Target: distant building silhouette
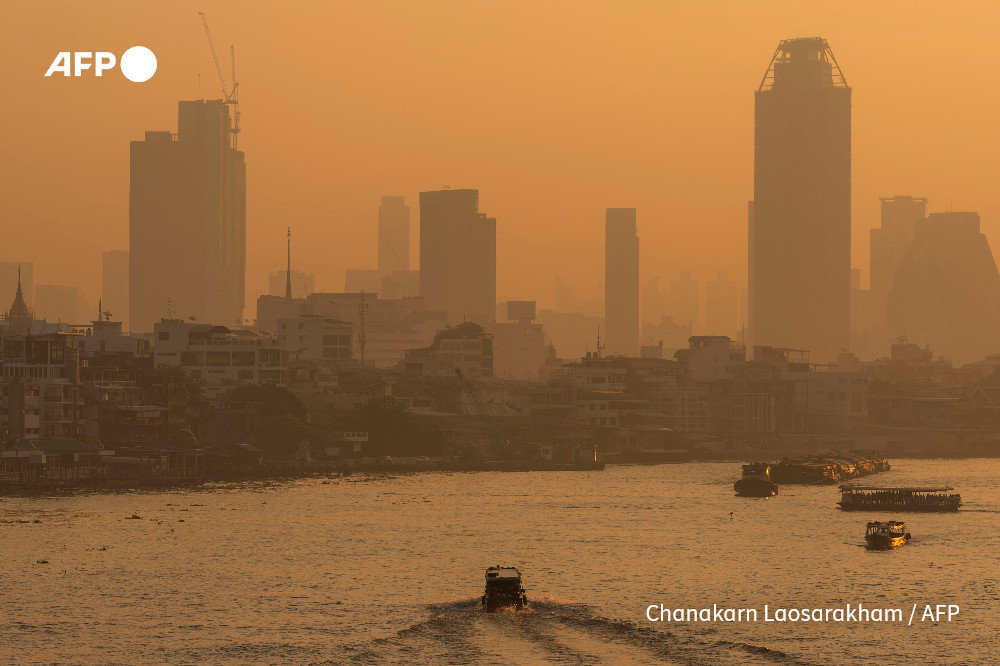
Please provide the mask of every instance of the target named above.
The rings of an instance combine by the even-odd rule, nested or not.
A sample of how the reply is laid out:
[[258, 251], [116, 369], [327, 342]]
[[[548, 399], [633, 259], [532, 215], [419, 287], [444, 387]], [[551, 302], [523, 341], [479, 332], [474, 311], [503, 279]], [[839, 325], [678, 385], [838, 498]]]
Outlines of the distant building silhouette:
[[670, 307], [671, 317], [674, 323], [688, 327], [693, 331], [697, 331], [700, 327], [700, 307], [701, 295], [699, 282], [692, 280], [692, 273], [685, 271], [680, 273], [679, 278], [670, 282]]
[[36, 318], [52, 322], [59, 321], [72, 324], [80, 324], [93, 318], [93, 313], [89, 312], [87, 302], [81, 291], [76, 287], [72, 286], [49, 284], [40, 284], [35, 286], [35, 302], [34, 313]]
[[173, 313], [203, 322], [229, 326], [242, 325], [245, 288], [245, 212], [246, 198], [244, 153], [233, 148], [229, 107], [221, 100], [179, 101], [177, 135], [164, 131], [147, 131], [144, 140], [131, 142], [130, 175], [130, 319], [132, 332], [149, 332], [170, 307]]
[[728, 279], [728, 274], [720, 271], [714, 281], [705, 282], [705, 327], [709, 335], [735, 337], [739, 327], [738, 319], [739, 297], [739, 291], [737, 283]]
[[621, 354], [632, 357], [637, 356], [639, 343], [639, 243], [636, 224], [636, 208], [607, 208], [606, 213], [605, 267], [605, 293], [606, 349], [609, 354]]
[[29, 309], [33, 304], [34, 287], [33, 274], [33, 262], [0, 262], [0, 304], [5, 305], [10, 304], [14, 299], [20, 282], [22, 293], [22, 297]]
[[913, 240], [896, 273], [888, 299], [887, 315], [889, 334], [907, 337], [910, 342], [927, 346], [958, 364], [973, 362], [1000, 351], [1000, 276], [987, 239], [980, 231], [979, 214], [972, 212], [931, 213], [915, 223]]
[[129, 322], [129, 254], [127, 250], [112, 250], [103, 252], [102, 259], [102, 272], [101, 309], [105, 312], [111, 312], [115, 321], [124, 322]]
[[750, 298], [753, 345], [810, 349], [813, 361], [833, 361], [850, 340], [851, 92], [827, 42], [820, 38], [784, 40], [778, 46], [755, 97], [755, 140], [754, 199], [751, 214]]
[[910, 247], [914, 236], [917, 221], [926, 218], [927, 199], [908, 196], [897, 196], [889, 198], [880, 198], [881, 208], [881, 228], [870, 230], [870, 284], [869, 309], [860, 313], [867, 316], [866, 327], [878, 349], [887, 350], [895, 337], [887, 329], [886, 309], [888, 297], [897, 271]]
[[445, 189], [447, 190], [420, 192], [420, 294], [425, 299], [427, 310], [445, 310], [450, 324], [459, 324], [467, 320], [482, 325], [495, 321], [496, 299], [496, 219], [487, 217], [478, 210], [478, 189]]
[[409, 271], [410, 231], [410, 208], [405, 205], [404, 196], [383, 196], [379, 207], [378, 218], [378, 269], [384, 274], [390, 274], [395, 271]]
[[555, 307], [557, 312], [575, 312], [579, 304], [575, 294], [573, 290], [568, 283], [559, 276], [557, 274], [554, 278], [554, 293]]
[[669, 312], [669, 290], [660, 288], [661, 276], [655, 275], [650, 277], [641, 289], [641, 320], [643, 324], [660, 322]]

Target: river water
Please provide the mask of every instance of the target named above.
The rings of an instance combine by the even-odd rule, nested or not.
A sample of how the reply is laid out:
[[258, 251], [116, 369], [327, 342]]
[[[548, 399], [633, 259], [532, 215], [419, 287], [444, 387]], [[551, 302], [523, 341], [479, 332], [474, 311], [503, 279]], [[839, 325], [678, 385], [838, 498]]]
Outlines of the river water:
[[[1000, 644], [1000, 559], [1000, 460], [899, 460], [891, 471], [866, 480], [885, 485], [948, 483], [962, 493], [965, 507], [956, 514], [880, 515], [836, 510], [839, 492], [833, 487], [783, 486], [778, 497], [765, 500], [737, 498], [731, 490], [740, 465], [725, 463], [609, 467], [604, 472], [438, 473], [221, 486], [197, 490], [0, 500], [0, 554], [4, 566], [0, 598], [0, 660], [21, 663], [520, 663], [842, 664], [995, 663]], [[903, 623], [764, 622], [763, 608], [837, 608], [849, 604], [903, 609]], [[525, 612], [483, 613], [479, 604], [484, 569], [492, 564], [518, 565], [531, 603]], [[758, 622], [648, 622], [646, 608], [661, 603], [668, 608], [758, 608]], [[905, 518], [914, 540], [893, 552], [867, 552], [863, 539], [865, 520]], [[950, 621], [920, 621], [925, 604], [958, 604], [961, 612]], [[914, 604], [920, 605], [911, 627], [906, 624]]]

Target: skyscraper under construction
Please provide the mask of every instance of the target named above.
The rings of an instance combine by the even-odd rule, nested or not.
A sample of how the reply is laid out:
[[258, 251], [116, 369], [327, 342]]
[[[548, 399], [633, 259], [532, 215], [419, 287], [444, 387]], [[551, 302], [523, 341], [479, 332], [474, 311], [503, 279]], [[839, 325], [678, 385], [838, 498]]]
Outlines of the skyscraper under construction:
[[245, 279], [245, 204], [246, 198], [244, 154], [234, 147], [229, 108], [224, 100], [200, 100], [179, 102], [177, 134], [166, 131], [146, 132], [144, 141], [131, 141], [129, 214], [130, 232], [130, 331], [147, 333], [168, 312], [205, 323], [233, 326], [243, 323]]
[[826, 40], [818, 37], [780, 41], [755, 97], [755, 131], [754, 200], [750, 209], [749, 242], [751, 332], [753, 344], [810, 350], [813, 362], [835, 360], [839, 352], [849, 346], [850, 324], [851, 156], [851, 91]]

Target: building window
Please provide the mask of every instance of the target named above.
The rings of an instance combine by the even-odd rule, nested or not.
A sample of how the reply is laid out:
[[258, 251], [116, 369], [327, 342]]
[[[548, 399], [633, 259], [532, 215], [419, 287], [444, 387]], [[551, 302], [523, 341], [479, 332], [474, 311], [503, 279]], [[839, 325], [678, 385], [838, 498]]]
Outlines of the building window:
[[170, 337], [169, 331], [160, 331], [158, 334], [158, 340], [163, 341], [167, 341], [171, 338]]

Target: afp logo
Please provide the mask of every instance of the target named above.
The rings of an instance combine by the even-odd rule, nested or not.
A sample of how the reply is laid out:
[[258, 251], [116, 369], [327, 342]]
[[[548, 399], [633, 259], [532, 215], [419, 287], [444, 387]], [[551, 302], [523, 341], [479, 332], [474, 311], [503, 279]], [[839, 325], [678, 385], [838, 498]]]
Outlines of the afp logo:
[[[56, 57], [44, 75], [48, 77], [60, 72], [65, 76], [79, 77], [92, 68], [94, 76], [101, 77], [105, 71], [112, 69], [116, 66], [116, 56], [110, 52], [60, 52]], [[143, 46], [133, 46], [123, 53], [120, 59], [119, 66], [123, 75], [132, 82], [145, 82], [155, 74], [157, 67], [157, 59], [151, 50]]]

